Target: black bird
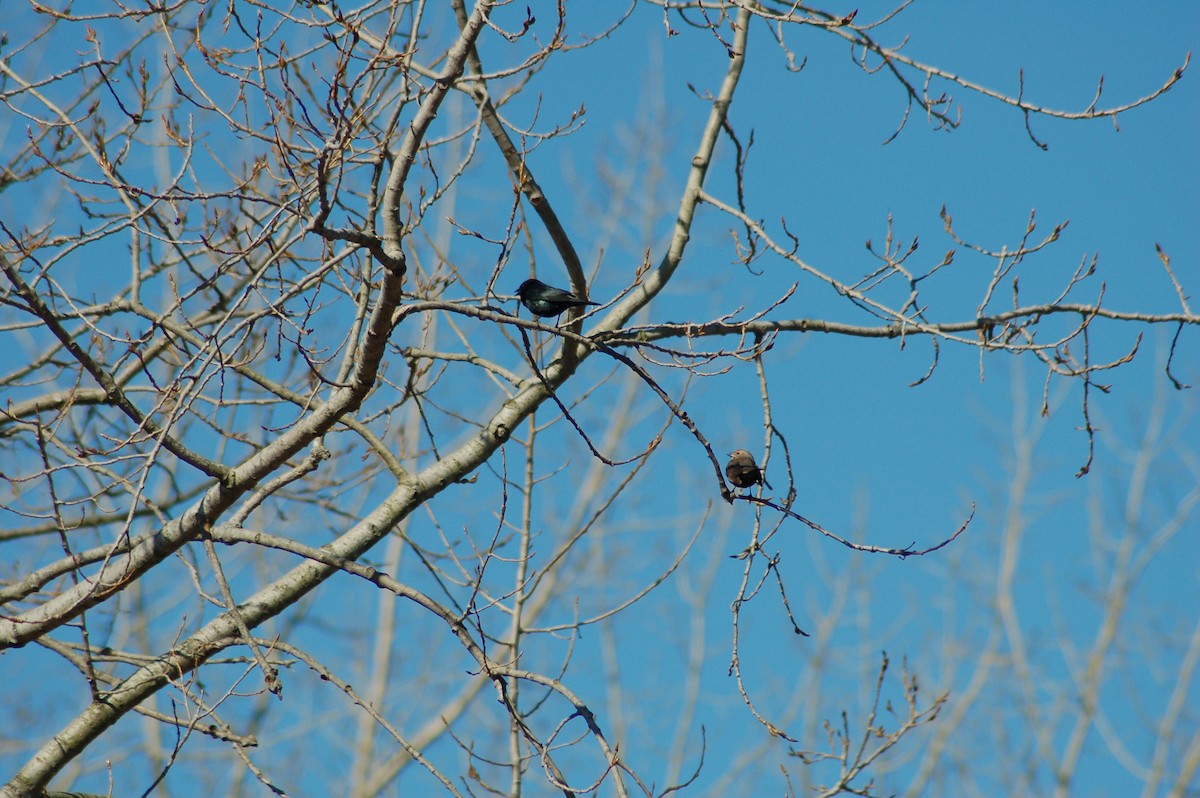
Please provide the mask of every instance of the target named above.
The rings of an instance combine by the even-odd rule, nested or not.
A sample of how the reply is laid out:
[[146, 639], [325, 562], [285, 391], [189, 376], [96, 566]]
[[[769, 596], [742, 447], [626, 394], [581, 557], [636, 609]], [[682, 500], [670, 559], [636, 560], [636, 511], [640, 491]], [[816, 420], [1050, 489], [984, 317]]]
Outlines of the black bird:
[[748, 488], [761, 483], [770, 489], [770, 484], [766, 481], [765, 476], [750, 453], [742, 448], [730, 453], [731, 458], [725, 466], [725, 473], [730, 482], [737, 488]]
[[522, 303], [533, 315], [545, 318], [553, 318], [560, 315], [569, 308], [590, 306], [598, 303], [582, 299], [571, 292], [550, 286], [536, 279], [531, 278], [524, 281], [515, 292]]

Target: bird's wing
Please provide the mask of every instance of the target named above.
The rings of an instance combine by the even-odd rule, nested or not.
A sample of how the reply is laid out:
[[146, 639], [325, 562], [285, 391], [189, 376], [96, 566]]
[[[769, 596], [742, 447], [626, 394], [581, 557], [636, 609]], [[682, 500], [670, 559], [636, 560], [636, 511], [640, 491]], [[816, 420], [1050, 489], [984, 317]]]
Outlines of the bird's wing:
[[581, 300], [574, 293], [561, 289], [552, 287], [548, 287], [545, 291], [543, 291], [540, 298], [554, 302], [576, 302]]

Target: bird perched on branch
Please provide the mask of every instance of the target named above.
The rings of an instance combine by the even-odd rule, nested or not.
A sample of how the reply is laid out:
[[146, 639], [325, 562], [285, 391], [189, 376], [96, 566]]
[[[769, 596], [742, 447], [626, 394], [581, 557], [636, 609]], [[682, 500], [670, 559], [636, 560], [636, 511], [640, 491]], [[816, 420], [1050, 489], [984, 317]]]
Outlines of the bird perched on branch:
[[516, 293], [522, 304], [537, 317], [554, 318], [573, 307], [582, 307], [600, 304], [583, 299], [568, 291], [550, 286], [536, 279], [531, 278], [524, 281], [518, 288]]
[[736, 488], [749, 488], [757, 484], [763, 484], [770, 489], [771, 485], [766, 481], [765, 476], [750, 453], [742, 448], [730, 453], [730, 459], [725, 467], [725, 475]]

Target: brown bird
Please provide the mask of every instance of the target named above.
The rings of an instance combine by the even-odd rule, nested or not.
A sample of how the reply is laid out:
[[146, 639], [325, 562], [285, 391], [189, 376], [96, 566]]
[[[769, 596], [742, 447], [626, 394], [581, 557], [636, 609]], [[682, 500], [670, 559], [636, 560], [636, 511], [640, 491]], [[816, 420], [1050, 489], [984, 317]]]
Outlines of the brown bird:
[[771, 489], [770, 483], [766, 481], [765, 476], [750, 453], [742, 448], [730, 453], [730, 459], [725, 467], [725, 473], [730, 482], [737, 488], [749, 488], [760, 483]]

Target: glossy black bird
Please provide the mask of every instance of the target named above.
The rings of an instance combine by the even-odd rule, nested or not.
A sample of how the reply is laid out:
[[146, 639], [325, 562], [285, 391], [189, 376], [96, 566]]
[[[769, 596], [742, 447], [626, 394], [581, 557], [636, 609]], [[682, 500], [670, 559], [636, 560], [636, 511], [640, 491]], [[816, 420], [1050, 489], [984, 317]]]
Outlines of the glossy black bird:
[[742, 448], [730, 453], [730, 459], [725, 467], [725, 473], [730, 482], [737, 488], [748, 488], [761, 483], [770, 489], [770, 484], [766, 481], [765, 476], [750, 453]]
[[550, 286], [536, 279], [527, 279], [519, 287], [516, 293], [522, 304], [534, 315], [545, 318], [553, 318], [560, 315], [569, 308], [590, 306], [598, 303], [582, 299], [571, 292]]

